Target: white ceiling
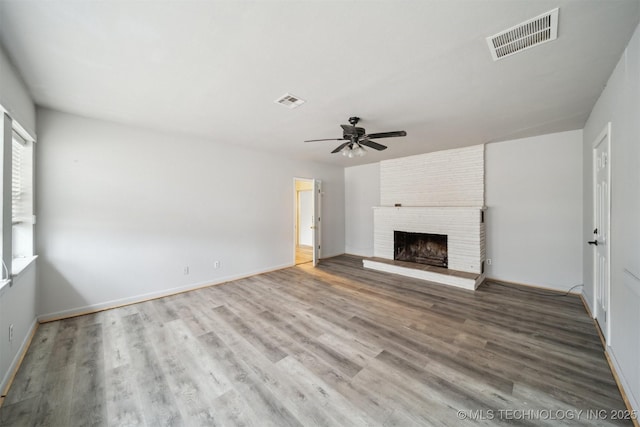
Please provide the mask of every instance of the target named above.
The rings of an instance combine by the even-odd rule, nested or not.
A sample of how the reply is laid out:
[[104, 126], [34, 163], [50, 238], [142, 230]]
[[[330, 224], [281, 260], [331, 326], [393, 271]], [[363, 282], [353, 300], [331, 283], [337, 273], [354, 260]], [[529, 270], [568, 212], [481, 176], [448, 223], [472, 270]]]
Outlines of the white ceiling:
[[[0, 40], [25, 80], [37, 104], [72, 113], [163, 130], [204, 136], [218, 143], [240, 145], [346, 166], [449, 148], [581, 128], [640, 19], [640, 0], [599, 0], [373, 1], [86, 1], [0, 0]], [[484, 38], [559, 6], [559, 39], [494, 63]], [[355, 114], [369, 133], [406, 129], [408, 137], [380, 140], [390, 148], [356, 160], [330, 153], [337, 142], [302, 143], [306, 139], [341, 137], [340, 125]], [[288, 91], [307, 101], [294, 111], [275, 104], [274, 100]]]

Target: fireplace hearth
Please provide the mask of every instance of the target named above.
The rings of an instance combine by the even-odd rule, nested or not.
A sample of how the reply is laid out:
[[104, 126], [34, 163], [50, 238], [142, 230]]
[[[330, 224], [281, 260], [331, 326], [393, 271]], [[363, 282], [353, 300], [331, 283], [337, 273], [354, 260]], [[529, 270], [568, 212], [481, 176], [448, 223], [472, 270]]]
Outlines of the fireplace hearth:
[[447, 235], [398, 231], [394, 231], [394, 260], [412, 262], [428, 265], [447, 268], [448, 266], [448, 250], [447, 243], [448, 239]]

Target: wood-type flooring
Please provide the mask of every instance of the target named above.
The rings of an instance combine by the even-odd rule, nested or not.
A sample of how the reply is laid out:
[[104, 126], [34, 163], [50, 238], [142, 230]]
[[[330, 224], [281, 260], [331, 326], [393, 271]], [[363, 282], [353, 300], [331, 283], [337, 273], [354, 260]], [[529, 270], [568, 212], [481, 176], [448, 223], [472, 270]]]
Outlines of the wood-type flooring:
[[360, 258], [346, 255], [325, 260], [315, 269], [306, 264], [155, 300], [40, 325], [0, 411], [0, 426], [361, 426], [428, 426], [493, 425], [506, 422], [517, 425], [631, 425], [631, 421], [610, 419], [624, 414], [625, 406], [606, 361], [598, 335], [578, 296], [546, 296], [547, 292], [486, 282], [474, 292], [364, 269]]
[[296, 253], [295, 258], [295, 265], [311, 262], [313, 261], [313, 248], [310, 246], [296, 246], [295, 253]]

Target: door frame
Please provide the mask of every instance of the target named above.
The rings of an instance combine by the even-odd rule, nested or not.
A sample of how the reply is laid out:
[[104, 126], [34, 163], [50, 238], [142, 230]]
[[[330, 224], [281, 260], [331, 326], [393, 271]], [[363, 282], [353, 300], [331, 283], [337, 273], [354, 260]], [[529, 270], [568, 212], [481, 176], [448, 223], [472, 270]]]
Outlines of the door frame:
[[[607, 199], [607, 206], [608, 210], [607, 215], [606, 234], [607, 238], [606, 247], [607, 271], [606, 278], [608, 284], [607, 288], [605, 313], [606, 319], [606, 330], [602, 331], [607, 346], [611, 346], [611, 314], [610, 310], [611, 280], [611, 212], [612, 190], [611, 131], [611, 122], [608, 122], [595, 140], [592, 145], [592, 196], [593, 200], [592, 207], [592, 219], [591, 230], [595, 227], [597, 219], [596, 215], [597, 207], [597, 176], [596, 172], [597, 168], [597, 146], [606, 139], [607, 145], [607, 160], [608, 164], [607, 171], [608, 190]], [[593, 247], [592, 252], [593, 296], [592, 294], [593, 308], [593, 318], [597, 321], [599, 316], [601, 315], [597, 297], [598, 293], [597, 270], [597, 247]]]
[[322, 181], [317, 179], [313, 179], [313, 210], [314, 214], [313, 235], [313, 266], [315, 267], [319, 263], [321, 256], [321, 221], [322, 199]]
[[296, 183], [298, 181], [304, 181], [310, 183], [313, 194], [312, 200], [313, 220], [312, 246], [313, 250], [313, 255], [312, 259], [314, 268], [317, 264], [321, 256], [321, 230], [320, 226], [321, 202], [321, 180], [311, 178], [293, 177], [293, 224], [294, 228], [293, 238], [292, 265], [296, 265], [296, 248], [298, 245], [298, 194]]

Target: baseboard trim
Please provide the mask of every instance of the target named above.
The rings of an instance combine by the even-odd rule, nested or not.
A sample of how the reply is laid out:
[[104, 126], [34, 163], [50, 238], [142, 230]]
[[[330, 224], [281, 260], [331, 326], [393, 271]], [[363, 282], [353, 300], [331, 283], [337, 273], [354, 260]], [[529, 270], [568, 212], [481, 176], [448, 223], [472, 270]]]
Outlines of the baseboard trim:
[[222, 284], [231, 281], [238, 280], [294, 266], [292, 263], [288, 263], [243, 274], [226, 276], [212, 281], [207, 281], [150, 293], [142, 294], [130, 297], [69, 309], [42, 315], [37, 318], [40, 323], [46, 323], [95, 313], [124, 306], [131, 305], [192, 291], [199, 289]]
[[[622, 371], [612, 351], [609, 351], [609, 347], [607, 345], [603, 334], [597, 321], [593, 316], [584, 294], [580, 294], [581, 301], [589, 317], [591, 318], [602, 343], [604, 354], [620, 393], [627, 409], [631, 414], [636, 413], [636, 414], [640, 413], [640, 406], [633, 396], [628, 395], [625, 390], [630, 388], [624, 377], [618, 373]], [[640, 427], [639, 421], [637, 418], [632, 420], [635, 427]]]
[[0, 390], [2, 390], [2, 394], [0, 396], [0, 407], [2, 407], [6, 396], [27, 352], [28, 348], [29, 348], [39, 324], [38, 319], [36, 317], [31, 325], [28, 333], [21, 344], [19, 351], [16, 354], [0, 385]]
[[345, 247], [345, 254], [355, 256], [370, 258], [374, 256], [373, 248], [367, 248], [363, 250], [359, 250], [358, 248], [347, 247], [346, 249]]
[[[640, 414], [640, 406], [631, 394], [626, 394], [625, 389], [630, 388], [624, 377], [618, 374], [621, 370], [613, 352], [608, 351], [608, 347], [605, 351], [605, 356], [621, 394], [624, 402], [629, 412], [633, 414], [635, 409], [635, 414]], [[637, 417], [631, 421], [633, 421], [635, 427], [640, 427], [638, 418]]]
[[[486, 277], [484, 282], [491, 281], [500, 283], [531, 288], [547, 291], [559, 294], [567, 294], [567, 292], [559, 289], [536, 285], [510, 281], [494, 278]], [[569, 295], [578, 296], [582, 296], [582, 293], [578, 291], [568, 292]]]
[[318, 259], [321, 260], [319, 261], [326, 260], [340, 256], [347, 254], [343, 252], [343, 253], [332, 254], [324, 255]]
[[[580, 295], [580, 297], [589, 317], [592, 319], [594, 319], [593, 312], [587, 298], [584, 293], [583, 291]], [[604, 343], [603, 341], [603, 345], [604, 347]]]

